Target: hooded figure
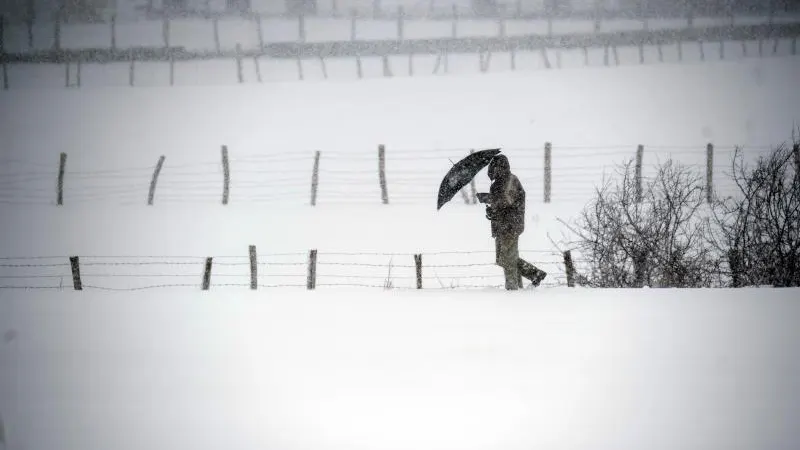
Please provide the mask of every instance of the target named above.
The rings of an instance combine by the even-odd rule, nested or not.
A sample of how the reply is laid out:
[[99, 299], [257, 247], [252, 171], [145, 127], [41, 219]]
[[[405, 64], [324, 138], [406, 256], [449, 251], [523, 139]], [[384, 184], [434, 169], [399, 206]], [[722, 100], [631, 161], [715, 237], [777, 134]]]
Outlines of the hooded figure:
[[520, 258], [518, 248], [519, 236], [525, 231], [525, 191], [519, 179], [511, 172], [508, 158], [501, 154], [492, 159], [488, 167], [488, 176], [492, 182], [490, 188], [486, 210], [486, 216], [491, 222], [491, 231], [496, 243], [496, 263], [503, 268], [505, 277], [505, 286], [507, 290], [515, 290], [522, 287], [522, 275], [531, 280], [537, 286], [546, 275], [546, 273]]

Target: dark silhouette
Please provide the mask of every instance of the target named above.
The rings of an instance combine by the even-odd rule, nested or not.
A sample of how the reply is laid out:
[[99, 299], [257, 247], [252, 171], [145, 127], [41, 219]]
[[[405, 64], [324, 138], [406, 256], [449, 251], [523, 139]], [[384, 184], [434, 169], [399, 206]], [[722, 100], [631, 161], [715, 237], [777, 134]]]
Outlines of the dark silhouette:
[[491, 221], [491, 231], [496, 243], [496, 263], [503, 268], [505, 277], [505, 286], [507, 290], [516, 290], [522, 287], [522, 277], [528, 278], [535, 287], [544, 279], [546, 273], [519, 257], [518, 243], [520, 235], [525, 231], [525, 191], [520, 181], [510, 170], [510, 164], [507, 157], [501, 154], [493, 158], [488, 167], [488, 175], [492, 183], [488, 194], [483, 193], [478, 195], [480, 203], [487, 203], [486, 210], [486, 218]]

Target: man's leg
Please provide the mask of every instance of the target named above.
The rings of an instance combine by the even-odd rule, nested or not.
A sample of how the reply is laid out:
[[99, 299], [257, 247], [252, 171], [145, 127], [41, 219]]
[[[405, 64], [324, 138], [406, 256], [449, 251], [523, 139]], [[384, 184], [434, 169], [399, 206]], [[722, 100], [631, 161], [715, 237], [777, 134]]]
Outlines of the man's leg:
[[498, 250], [498, 264], [503, 268], [505, 277], [505, 288], [508, 290], [515, 290], [520, 288], [521, 284], [521, 279], [517, 264], [519, 256], [518, 247], [518, 236], [511, 235], [507, 236], [497, 236]]

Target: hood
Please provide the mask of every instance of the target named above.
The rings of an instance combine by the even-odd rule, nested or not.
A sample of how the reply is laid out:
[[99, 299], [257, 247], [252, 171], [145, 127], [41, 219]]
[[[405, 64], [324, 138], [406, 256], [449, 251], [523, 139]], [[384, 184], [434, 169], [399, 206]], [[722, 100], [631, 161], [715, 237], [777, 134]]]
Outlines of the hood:
[[507, 157], [501, 154], [493, 158], [490, 163], [488, 167], [488, 175], [491, 180], [507, 178], [510, 174], [510, 164]]

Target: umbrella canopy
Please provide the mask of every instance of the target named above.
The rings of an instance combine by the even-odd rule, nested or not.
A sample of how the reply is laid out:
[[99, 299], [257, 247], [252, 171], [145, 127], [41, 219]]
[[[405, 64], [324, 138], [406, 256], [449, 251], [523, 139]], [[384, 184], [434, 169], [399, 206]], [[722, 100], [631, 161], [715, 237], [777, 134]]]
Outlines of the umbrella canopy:
[[500, 148], [483, 150], [472, 153], [458, 162], [454, 164], [445, 176], [440, 185], [437, 204], [437, 210], [441, 209], [442, 206], [449, 201], [474, 178], [477, 173], [489, 164], [492, 159], [501, 152]]

